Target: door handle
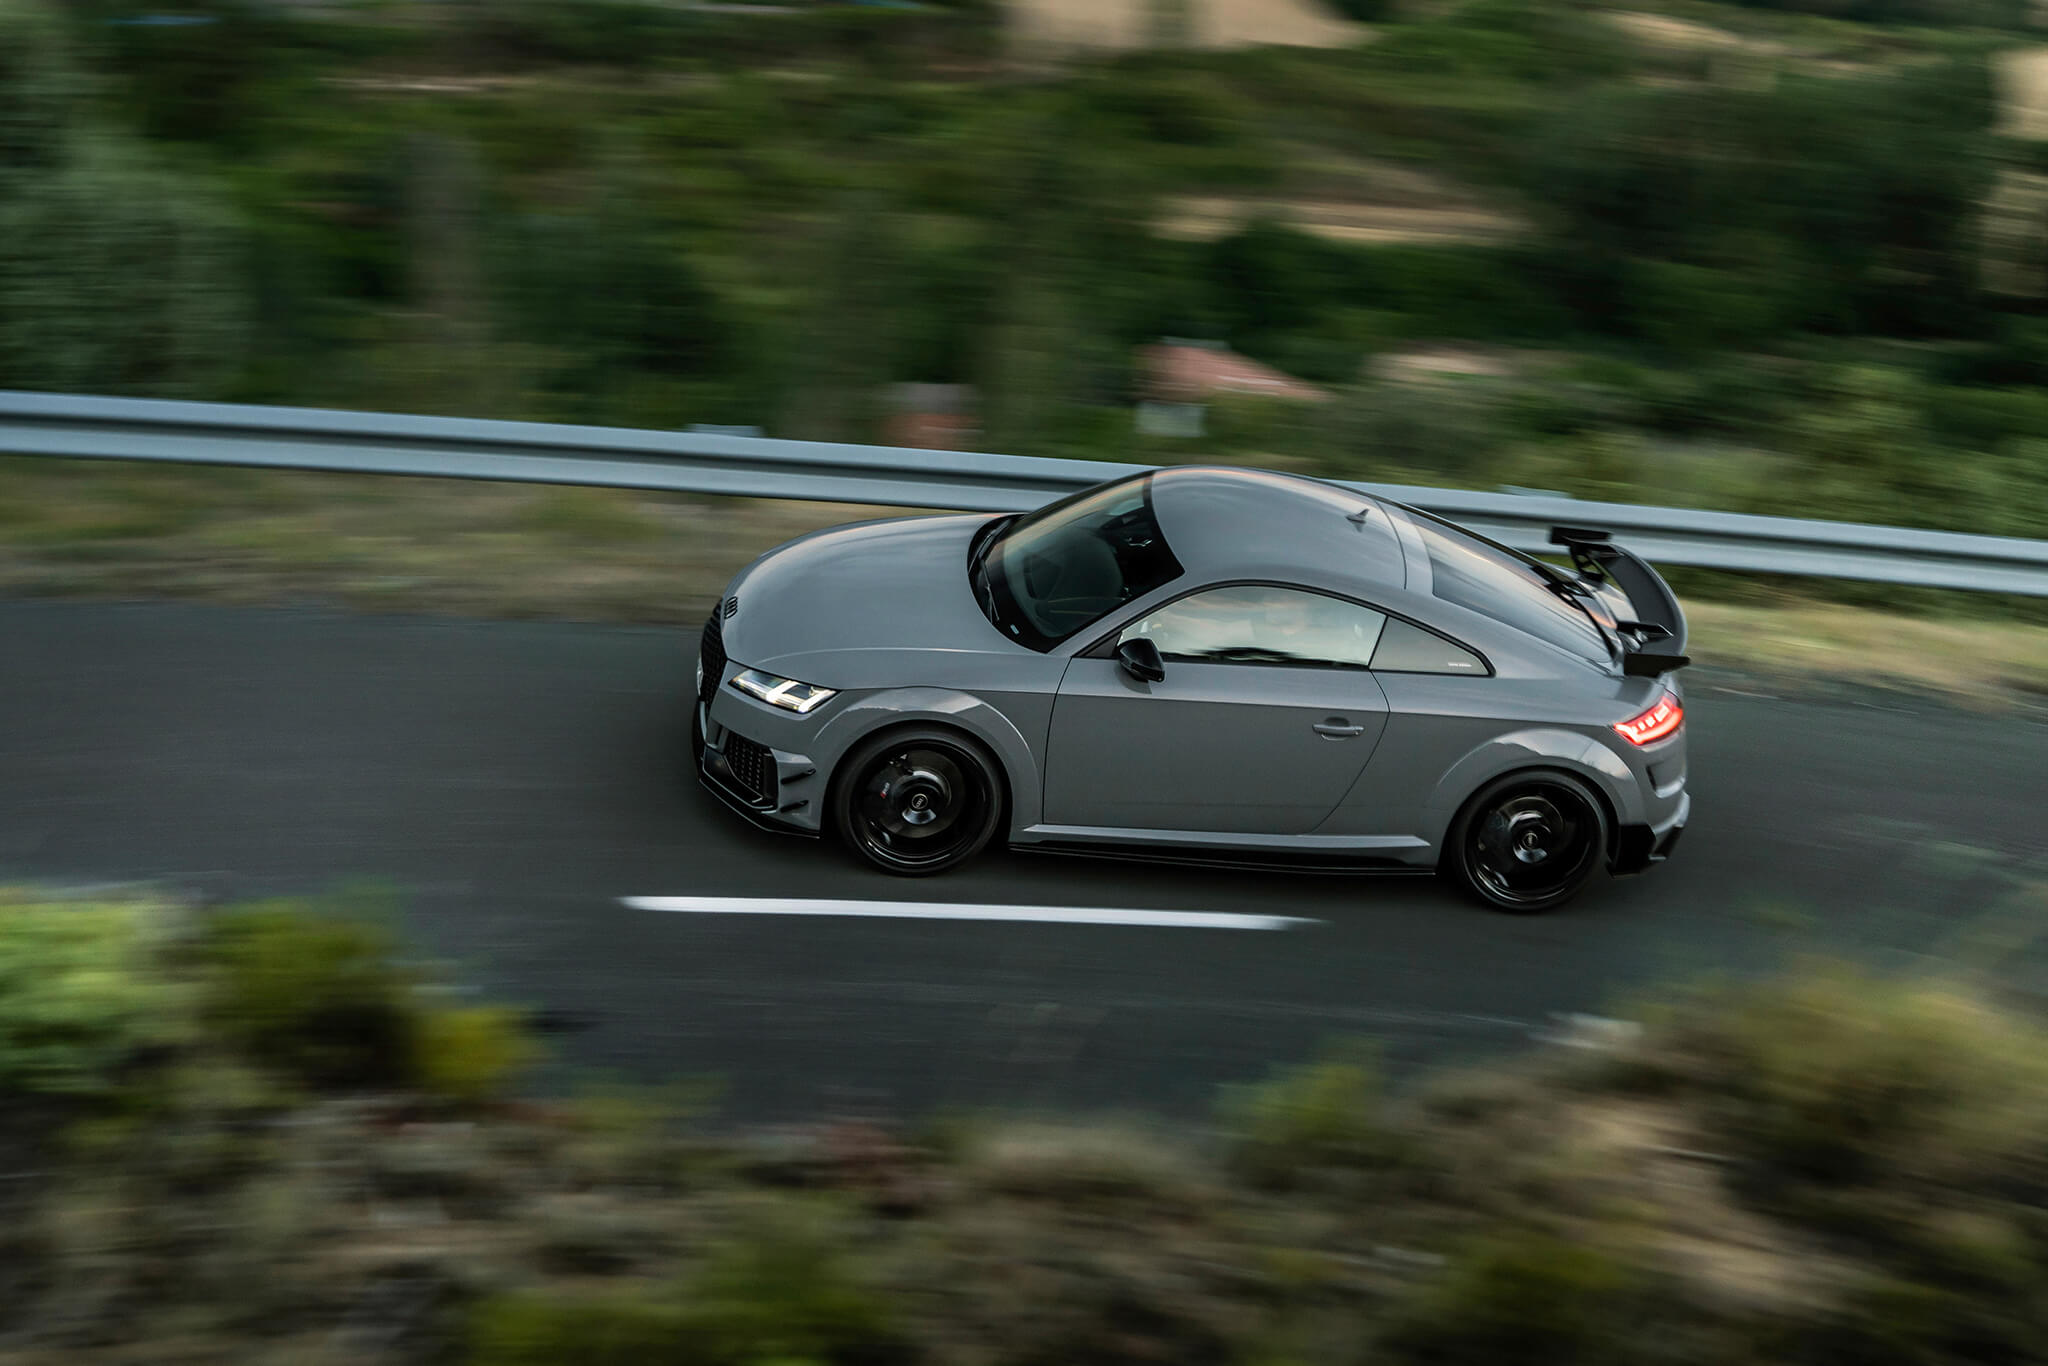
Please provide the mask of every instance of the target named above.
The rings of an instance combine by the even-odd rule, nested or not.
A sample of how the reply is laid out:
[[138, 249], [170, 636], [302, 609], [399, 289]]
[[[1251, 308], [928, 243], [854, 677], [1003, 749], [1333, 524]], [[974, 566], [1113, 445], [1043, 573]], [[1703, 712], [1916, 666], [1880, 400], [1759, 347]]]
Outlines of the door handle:
[[1366, 729], [1363, 725], [1346, 723], [1340, 718], [1333, 718], [1326, 721], [1313, 724], [1312, 728], [1317, 734], [1329, 738], [1350, 738], [1362, 735]]

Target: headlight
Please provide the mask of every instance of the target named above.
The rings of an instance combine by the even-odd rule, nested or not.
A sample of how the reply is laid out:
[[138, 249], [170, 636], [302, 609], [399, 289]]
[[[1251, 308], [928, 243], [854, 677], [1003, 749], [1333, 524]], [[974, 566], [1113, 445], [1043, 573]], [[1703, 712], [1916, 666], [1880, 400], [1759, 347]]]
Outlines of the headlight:
[[771, 705], [801, 714], [809, 713], [836, 695], [835, 690], [772, 675], [753, 669], [745, 669], [730, 680], [733, 687]]

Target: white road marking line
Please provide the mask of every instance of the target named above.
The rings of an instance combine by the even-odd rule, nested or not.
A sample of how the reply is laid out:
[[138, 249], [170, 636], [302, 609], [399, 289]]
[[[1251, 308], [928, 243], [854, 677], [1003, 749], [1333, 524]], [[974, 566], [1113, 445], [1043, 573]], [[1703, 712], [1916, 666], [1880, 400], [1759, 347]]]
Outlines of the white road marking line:
[[1080, 924], [1241, 930], [1281, 930], [1324, 922], [1300, 917], [1239, 913], [990, 904], [958, 904], [854, 900], [691, 896], [642, 896], [620, 898], [622, 904], [633, 909], [691, 914], [736, 915], [823, 916]]

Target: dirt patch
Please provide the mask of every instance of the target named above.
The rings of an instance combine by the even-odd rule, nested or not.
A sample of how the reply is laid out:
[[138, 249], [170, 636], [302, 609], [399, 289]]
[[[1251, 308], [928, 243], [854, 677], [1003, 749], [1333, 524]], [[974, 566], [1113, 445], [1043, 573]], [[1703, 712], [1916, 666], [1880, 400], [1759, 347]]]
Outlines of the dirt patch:
[[1605, 1174], [1616, 1202], [1652, 1215], [1638, 1235], [1640, 1256], [1660, 1261], [1724, 1310], [1779, 1312], [1822, 1305], [1850, 1272], [1788, 1229], [1735, 1201], [1724, 1178], [1726, 1162], [1691, 1126], [1686, 1113], [1666, 1103], [1591, 1097], [1576, 1106], [1571, 1123], [1577, 1160]]
[[537, 77], [513, 75], [421, 75], [415, 76], [330, 77], [326, 83], [338, 88], [379, 93], [430, 94], [484, 94], [519, 88], [529, 88], [540, 83]]
[[1744, 52], [1775, 53], [1783, 50], [1779, 45], [1746, 38], [1724, 29], [1667, 15], [1623, 11], [1608, 13], [1607, 18], [1632, 38], [1647, 46], [1682, 52]]
[[1427, 383], [1450, 377], [1512, 378], [1519, 368], [1503, 354], [1466, 347], [1438, 346], [1386, 353], [1374, 358], [1370, 368], [1376, 377], [1396, 382]]
[[1531, 229], [1526, 219], [1491, 198], [1435, 172], [1392, 160], [1352, 156], [1310, 144], [1289, 144], [1284, 159], [1290, 170], [1282, 192], [1263, 196], [1193, 195], [1170, 199], [1154, 231], [1186, 240], [1215, 240], [1260, 219], [1283, 223], [1297, 230], [1333, 240], [1357, 242], [1496, 243], [1521, 237]]
[[2029, 140], [2048, 140], [2048, 46], [2036, 46], [1997, 53], [1993, 59], [1993, 70], [1999, 97], [2000, 117], [1994, 131], [2004, 136]]
[[[1314, 0], [1185, 0], [1171, 12], [1160, 0], [1009, 0], [1008, 15], [1010, 34], [1022, 47], [1042, 51], [1066, 49], [1132, 50], [1164, 45], [1216, 51], [1262, 45], [1347, 47], [1368, 39], [1372, 30], [1343, 20]], [[1180, 37], [1170, 40], [1165, 35], [1176, 32]]]
[[1432, 208], [1309, 200], [1285, 200], [1216, 196], [1188, 196], [1170, 201], [1167, 214], [1154, 225], [1161, 235], [1200, 242], [1228, 236], [1261, 219], [1283, 223], [1299, 231], [1330, 240], [1360, 243], [1499, 243], [1522, 235], [1527, 225], [1499, 211], [1461, 207]]

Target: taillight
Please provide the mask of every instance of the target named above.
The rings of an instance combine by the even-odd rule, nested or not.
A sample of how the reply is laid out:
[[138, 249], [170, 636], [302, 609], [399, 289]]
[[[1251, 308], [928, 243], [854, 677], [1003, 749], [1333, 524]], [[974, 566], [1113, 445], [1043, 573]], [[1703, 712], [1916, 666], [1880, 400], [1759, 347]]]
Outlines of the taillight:
[[1613, 729], [1635, 745], [1646, 745], [1667, 737], [1679, 730], [1683, 722], [1683, 708], [1677, 697], [1666, 691], [1652, 707], [1629, 720], [1613, 723]]

